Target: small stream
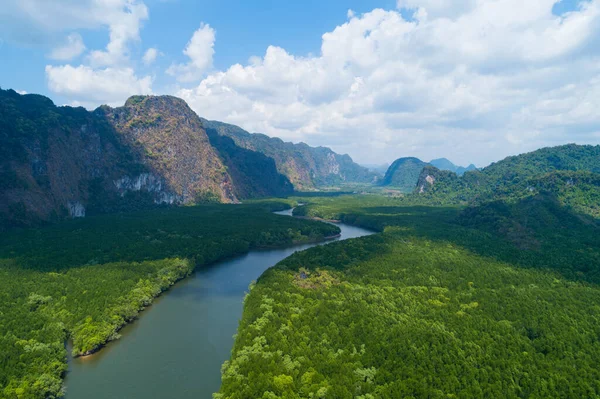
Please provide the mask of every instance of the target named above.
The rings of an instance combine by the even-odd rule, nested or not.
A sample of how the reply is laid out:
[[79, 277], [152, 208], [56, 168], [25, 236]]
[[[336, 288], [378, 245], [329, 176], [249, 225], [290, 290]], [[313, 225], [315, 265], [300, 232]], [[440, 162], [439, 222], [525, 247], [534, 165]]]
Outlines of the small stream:
[[[257, 279], [264, 271], [295, 252], [319, 245], [325, 245], [331, 242], [373, 234], [371, 231], [339, 223], [342, 237], [320, 244], [301, 245], [283, 249], [255, 250], [236, 258], [217, 263], [210, 267], [200, 270], [156, 299], [153, 305], [140, 314], [140, 318], [120, 331], [123, 338], [112, 343], [93, 356], [71, 360], [65, 384], [67, 388], [66, 399], [164, 399], [168, 398], [187, 399], [210, 399], [213, 392], [218, 391], [220, 386], [220, 368], [224, 361], [228, 360], [243, 308], [243, 299], [251, 282]], [[276, 212], [281, 215], [291, 216], [292, 210]]]

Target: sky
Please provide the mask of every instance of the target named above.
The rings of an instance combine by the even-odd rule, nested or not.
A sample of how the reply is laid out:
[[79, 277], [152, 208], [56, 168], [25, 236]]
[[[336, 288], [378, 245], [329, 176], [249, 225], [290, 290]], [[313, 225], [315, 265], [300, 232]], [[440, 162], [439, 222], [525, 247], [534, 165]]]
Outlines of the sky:
[[132, 94], [174, 95], [183, 98], [202, 117], [236, 124], [249, 131], [263, 133], [290, 141], [327, 146], [364, 164], [384, 164], [404, 156], [416, 156], [426, 161], [444, 156], [458, 164], [483, 166], [506, 156], [566, 143], [600, 144], [600, 0], [305, 0], [301, 2], [266, 0], [240, 1], [222, 0], [3, 0], [0, 9], [0, 88], [47, 95], [58, 105], [82, 106], [91, 109], [103, 104], [119, 107]]

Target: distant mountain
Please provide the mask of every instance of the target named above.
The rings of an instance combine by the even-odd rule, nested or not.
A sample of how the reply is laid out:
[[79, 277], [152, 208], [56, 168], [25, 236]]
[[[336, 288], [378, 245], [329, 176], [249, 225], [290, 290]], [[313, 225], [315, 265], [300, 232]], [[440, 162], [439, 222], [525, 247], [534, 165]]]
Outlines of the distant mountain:
[[468, 165], [470, 166], [464, 167], [460, 166], [456, 169], [455, 173], [460, 176], [464, 175], [466, 172], [478, 170], [478, 168], [473, 164]]
[[478, 168], [473, 164], [471, 164], [467, 167], [458, 166], [453, 163], [446, 158], [441, 158], [439, 159], [434, 159], [428, 163], [432, 165], [441, 170], [450, 171], [455, 173], [461, 177], [465, 172], [475, 170]]
[[380, 174], [384, 176], [390, 166], [390, 165], [386, 163], [384, 164], [364, 164], [360, 165], [362, 166], [373, 172]]
[[297, 191], [308, 190], [313, 190], [319, 187], [333, 186], [345, 183], [374, 183], [379, 175], [355, 163], [349, 155], [340, 155], [325, 147], [311, 147], [303, 143], [296, 144], [287, 142], [258, 133], [251, 134], [237, 126], [215, 121], [203, 120], [204, 126], [209, 130], [213, 130], [222, 136], [231, 138], [237, 146], [261, 153], [274, 160], [278, 171], [289, 179]]
[[20, 95], [12, 90], [0, 90], [0, 226], [23, 226], [71, 217], [80, 217], [91, 214], [139, 209], [165, 204], [178, 204], [208, 202], [235, 202], [240, 199], [261, 196], [285, 195], [292, 192], [291, 182], [277, 172], [274, 162], [262, 154], [238, 147], [234, 143], [209, 139], [199, 118], [183, 100], [168, 96], [133, 96], [121, 108], [102, 106], [92, 113], [82, 108], [56, 107], [49, 98], [37, 95]]
[[[445, 158], [435, 159], [428, 163], [424, 162], [417, 158], [411, 157], [407, 157], [398, 159], [389, 167], [381, 184], [384, 186], [391, 186], [397, 188], [406, 193], [413, 192], [417, 186], [418, 191], [426, 189], [426, 187], [420, 179], [420, 177], [425, 168], [432, 167], [440, 171], [450, 172], [455, 177], [461, 176], [466, 172], [478, 169], [472, 164], [467, 167], [463, 167], [457, 166]], [[447, 179], [452, 179], [453, 176], [447, 174]]]
[[419, 179], [419, 177], [422, 171], [428, 164], [417, 158], [411, 157], [397, 159], [395, 162], [394, 161], [387, 171], [381, 183], [384, 186], [389, 186], [397, 188], [404, 192], [408, 193], [413, 191]]

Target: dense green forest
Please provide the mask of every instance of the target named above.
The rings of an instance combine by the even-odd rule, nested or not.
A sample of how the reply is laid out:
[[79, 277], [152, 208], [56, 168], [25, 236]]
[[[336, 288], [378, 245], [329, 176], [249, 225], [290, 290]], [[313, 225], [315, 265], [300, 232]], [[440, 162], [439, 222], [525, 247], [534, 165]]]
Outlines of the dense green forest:
[[415, 196], [408, 196], [410, 201], [435, 205], [481, 203], [496, 200], [505, 200], [512, 201], [543, 193], [551, 193], [559, 197], [563, 203], [590, 214], [598, 214], [598, 200], [600, 193], [600, 146], [583, 146], [571, 144], [563, 146], [541, 149], [533, 152], [507, 158], [478, 171], [470, 171], [460, 177], [451, 172], [439, 170], [430, 166], [425, 167], [414, 190]]
[[74, 355], [90, 353], [98, 349], [108, 341], [118, 338], [118, 330], [163, 291], [195, 269], [221, 259], [246, 252], [252, 248], [279, 246], [318, 240], [337, 234], [339, 230], [336, 226], [310, 221], [276, 216], [269, 212], [289, 208], [289, 201], [258, 201], [248, 205], [208, 205], [85, 218], [39, 229], [13, 230], [0, 236], [0, 398], [56, 398], [61, 394], [62, 376], [66, 370], [66, 338], [72, 339]]
[[230, 361], [223, 366], [223, 384], [217, 398], [471, 398], [495, 397], [534, 398], [600, 398], [600, 266], [600, 246], [598, 220], [563, 206], [555, 196], [540, 194], [508, 203], [499, 201], [471, 207], [403, 205], [401, 200], [371, 195], [302, 199], [310, 204], [295, 210], [298, 215], [336, 219], [382, 232], [377, 235], [342, 242], [297, 253], [265, 273], [247, 296], [243, 316]]
[[[396, 176], [396, 183], [417, 180], [413, 193], [386, 198], [383, 187], [345, 187], [366, 195], [341, 192], [300, 193], [287, 200], [255, 200], [243, 205], [205, 205], [96, 216], [35, 229], [14, 229], [0, 235], [0, 398], [59, 398], [66, 366], [65, 340], [72, 340], [74, 355], [90, 354], [117, 337], [121, 327], [136, 317], [156, 296], [199, 267], [256, 248], [322, 240], [339, 232], [336, 226], [303, 219], [316, 218], [339, 221], [380, 232], [374, 235], [297, 253], [263, 275], [249, 293], [230, 361], [223, 366], [223, 386], [215, 398], [470, 398], [474, 397], [559, 398], [600, 397], [600, 200], [599, 147], [567, 145], [513, 157], [462, 176], [427, 165], [410, 165], [410, 176]], [[232, 175], [248, 183], [236, 189], [250, 190], [258, 169], [271, 169], [272, 180], [290, 190], [289, 180], [273, 171], [278, 161], [234, 146], [231, 138], [210, 131], [209, 135]], [[270, 213], [297, 203], [307, 203], [293, 212], [301, 218], [281, 218]], [[225, 155], [244, 159], [252, 168], [237, 167]]]

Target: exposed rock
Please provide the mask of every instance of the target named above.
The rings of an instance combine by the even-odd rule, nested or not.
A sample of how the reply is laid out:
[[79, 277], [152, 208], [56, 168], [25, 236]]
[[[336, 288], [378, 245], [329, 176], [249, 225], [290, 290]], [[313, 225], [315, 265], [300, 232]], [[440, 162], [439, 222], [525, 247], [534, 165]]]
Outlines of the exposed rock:
[[135, 96], [128, 99], [124, 107], [117, 108], [101, 107], [96, 113], [101, 114], [115, 127], [124, 143], [130, 147], [154, 175], [160, 175], [165, 183], [153, 177], [140, 175], [138, 184], [161, 185], [161, 192], [167, 186], [166, 192], [182, 198], [182, 203], [190, 203], [207, 200], [223, 202], [233, 202], [237, 200], [231, 187], [231, 179], [215, 150], [211, 145], [199, 118], [183, 100], [169, 96]]
[[0, 228], [31, 225], [68, 218], [101, 213], [137, 210], [163, 204], [174, 204], [204, 202], [237, 202], [241, 198], [261, 196], [286, 195], [292, 192], [291, 184], [277, 172], [273, 161], [260, 154], [237, 147], [233, 142], [228, 153], [240, 155], [243, 149], [245, 155], [223, 159], [210, 142], [199, 118], [184, 101], [174, 97], [136, 96], [130, 98], [123, 107], [115, 108], [103, 106], [91, 113], [83, 108], [57, 107], [48, 98], [37, 95], [21, 95], [11, 90], [0, 90]]
[[68, 204], [69, 216], [72, 218], [81, 218], [85, 217], [85, 213], [86, 211], [84, 205], [77, 201], [71, 202], [71, 200]]

